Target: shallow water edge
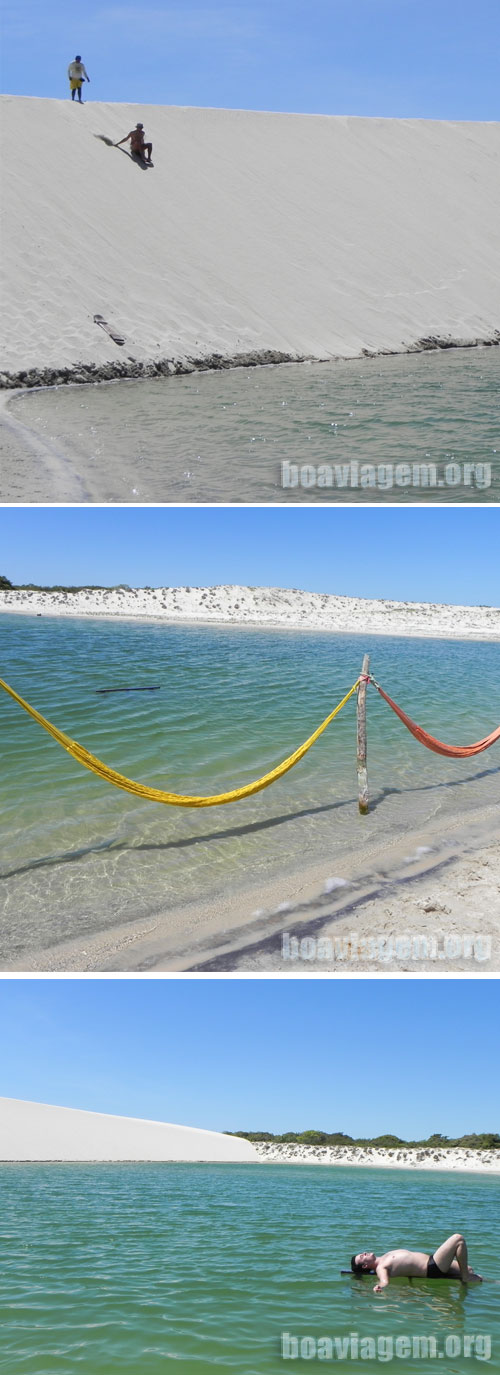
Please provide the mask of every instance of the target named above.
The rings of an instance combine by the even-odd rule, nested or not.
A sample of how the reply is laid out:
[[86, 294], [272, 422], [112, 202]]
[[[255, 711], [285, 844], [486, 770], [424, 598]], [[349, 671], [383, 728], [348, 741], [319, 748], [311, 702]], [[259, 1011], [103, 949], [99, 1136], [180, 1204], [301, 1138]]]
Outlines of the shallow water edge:
[[[447, 876], [464, 855], [485, 865], [497, 842], [497, 803], [493, 802], [452, 815], [436, 829], [436, 822], [409, 830], [404, 837], [366, 846], [360, 863], [359, 843], [354, 834], [332, 866], [343, 877], [331, 879], [332, 860], [300, 861], [257, 882], [254, 877], [198, 897], [178, 900], [161, 911], [156, 907], [140, 916], [40, 948], [25, 949], [21, 960], [9, 961], [2, 967], [10, 972], [22, 969], [30, 972], [147, 973], [159, 976], [165, 972], [210, 974], [249, 970], [305, 975], [313, 971], [338, 975], [383, 972], [471, 972], [471, 959], [466, 955], [443, 959], [442, 953], [432, 954], [430, 936], [444, 921], [439, 909], [426, 919], [422, 913], [419, 935], [429, 936], [429, 953], [413, 965], [403, 956], [382, 954], [378, 958], [347, 952], [328, 961], [283, 962], [283, 936], [313, 939], [316, 944], [338, 927], [340, 942], [349, 945], [355, 929], [361, 944], [367, 943], [363, 909], [375, 899], [383, 901], [417, 887], [422, 878], [432, 881], [446, 897]], [[498, 968], [499, 940], [489, 936], [490, 952], [486, 957], [487, 939], [474, 970], [484, 973]], [[408, 923], [401, 913], [401, 929], [407, 931]], [[40, 897], [43, 901], [43, 873], [40, 880]]]
[[497, 419], [499, 349], [454, 348], [395, 355], [273, 366], [206, 369], [186, 375], [112, 379], [81, 388], [69, 385], [11, 390], [0, 393], [0, 465], [3, 470], [3, 498], [9, 502], [168, 504], [356, 502], [495, 502], [500, 494], [500, 442]]

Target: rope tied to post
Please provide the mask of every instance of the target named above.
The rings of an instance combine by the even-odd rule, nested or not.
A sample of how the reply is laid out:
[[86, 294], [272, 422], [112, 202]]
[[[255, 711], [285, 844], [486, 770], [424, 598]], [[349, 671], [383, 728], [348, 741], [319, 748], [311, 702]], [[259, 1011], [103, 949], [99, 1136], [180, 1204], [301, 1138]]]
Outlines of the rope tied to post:
[[442, 756], [453, 758], [464, 758], [473, 756], [485, 751], [500, 739], [500, 726], [482, 740], [468, 746], [458, 746], [448, 745], [440, 741], [415, 723], [395, 702], [384, 690], [371, 674], [370, 681], [379, 693], [414, 737], [428, 749]]

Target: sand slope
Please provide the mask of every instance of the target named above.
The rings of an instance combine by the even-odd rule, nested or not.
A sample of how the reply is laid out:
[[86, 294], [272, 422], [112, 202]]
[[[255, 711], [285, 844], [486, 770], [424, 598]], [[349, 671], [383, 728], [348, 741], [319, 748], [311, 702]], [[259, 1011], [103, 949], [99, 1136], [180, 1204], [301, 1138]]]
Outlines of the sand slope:
[[[79, 107], [67, 101], [5, 96], [1, 109], [4, 208], [2, 302], [5, 333], [0, 352], [0, 369], [7, 372], [36, 367], [203, 356], [269, 349], [317, 357], [358, 355], [361, 350], [403, 350], [424, 336], [493, 337], [500, 323], [498, 228], [500, 221], [500, 125], [319, 116], [92, 103]], [[141, 118], [154, 145], [154, 171], [143, 171], [123, 152], [106, 146], [96, 135], [119, 139]], [[126, 338], [123, 348], [113, 342], [92, 318], [98, 313]]]
[[500, 639], [500, 609], [486, 606], [466, 606], [403, 602], [340, 596], [287, 589], [228, 585], [204, 588], [196, 588], [83, 589], [75, 593], [20, 590], [0, 591], [0, 612], [34, 615], [50, 615], [75, 617], [152, 618], [170, 623], [198, 623], [328, 631], [338, 633], [494, 640]]
[[0, 1098], [0, 1161], [37, 1161], [157, 1160], [250, 1161], [258, 1159], [251, 1143], [221, 1133], [157, 1122], [65, 1108], [14, 1099]]

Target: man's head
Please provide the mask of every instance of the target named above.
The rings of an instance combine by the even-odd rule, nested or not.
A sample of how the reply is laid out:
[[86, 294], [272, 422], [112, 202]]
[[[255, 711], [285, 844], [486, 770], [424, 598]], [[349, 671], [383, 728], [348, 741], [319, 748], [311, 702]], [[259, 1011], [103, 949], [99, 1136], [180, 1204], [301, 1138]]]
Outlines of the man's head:
[[142, 123], [137, 123], [136, 128], [139, 130], [143, 130], [144, 127]]
[[78, 55], [75, 57], [75, 61], [77, 62], [81, 62], [81, 57], [82, 56]]
[[375, 1272], [376, 1256], [374, 1252], [358, 1253], [351, 1258], [351, 1269], [354, 1274], [361, 1274]]

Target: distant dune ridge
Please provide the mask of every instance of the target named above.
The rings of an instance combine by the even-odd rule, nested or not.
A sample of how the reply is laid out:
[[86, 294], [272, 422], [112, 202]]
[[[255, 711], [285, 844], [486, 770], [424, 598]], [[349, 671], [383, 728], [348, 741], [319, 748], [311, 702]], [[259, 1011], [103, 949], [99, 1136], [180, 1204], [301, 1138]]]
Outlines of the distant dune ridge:
[[257, 1155], [251, 1143], [222, 1133], [152, 1121], [85, 1111], [8, 1098], [0, 1098], [0, 1161], [103, 1161], [107, 1160], [204, 1161], [256, 1161]]
[[228, 585], [214, 587], [81, 589], [76, 591], [15, 589], [0, 591], [0, 612], [77, 617], [101, 617], [162, 620], [167, 623], [198, 623], [325, 631], [340, 633], [494, 640], [500, 639], [500, 609], [494, 607], [446, 605], [341, 596], [289, 589]]
[[[7, 96], [2, 99], [3, 216], [1, 383], [30, 370], [73, 369], [76, 381], [88, 378], [78, 367], [127, 373], [148, 365], [172, 367], [197, 360], [272, 354], [323, 359], [431, 346], [433, 340], [466, 344], [500, 340], [500, 282], [498, 244], [500, 216], [500, 124], [328, 116], [113, 104]], [[120, 140], [140, 119], [153, 146], [154, 169], [146, 171], [102, 139]]]

